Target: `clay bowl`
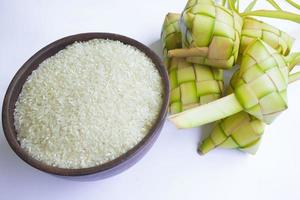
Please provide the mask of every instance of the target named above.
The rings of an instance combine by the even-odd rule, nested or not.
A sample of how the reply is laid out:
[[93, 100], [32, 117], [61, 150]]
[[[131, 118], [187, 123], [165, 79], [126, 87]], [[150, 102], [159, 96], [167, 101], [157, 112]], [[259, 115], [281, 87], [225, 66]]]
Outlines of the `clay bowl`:
[[[11, 82], [8, 88], [4, 99], [2, 113], [2, 120], [5, 136], [10, 146], [17, 155], [24, 161], [33, 167], [47, 173], [75, 178], [79, 176], [82, 177], [90, 177], [98, 179], [105, 178], [119, 173], [129, 168], [145, 155], [145, 154], [151, 147], [157, 138], [166, 119], [169, 96], [169, 85], [167, 72], [158, 56], [151, 50], [140, 42], [124, 36], [110, 33], [84, 33], [66, 37], [58, 40], [50, 44], [43, 48], [31, 57], [17, 72]], [[146, 54], [153, 62], [159, 71], [163, 81], [164, 91], [163, 105], [155, 123], [147, 135], [133, 148], [126, 153], [111, 161], [101, 165], [89, 168], [75, 169], [68, 169], [55, 167], [47, 165], [33, 158], [21, 148], [16, 136], [16, 131], [14, 125], [14, 119], [13, 115], [16, 101], [27, 78], [38, 66], [42, 62], [49, 57], [55, 54], [59, 51], [63, 49], [68, 45], [73, 43], [76, 41], [86, 41], [94, 38], [117, 40], [137, 48]]]

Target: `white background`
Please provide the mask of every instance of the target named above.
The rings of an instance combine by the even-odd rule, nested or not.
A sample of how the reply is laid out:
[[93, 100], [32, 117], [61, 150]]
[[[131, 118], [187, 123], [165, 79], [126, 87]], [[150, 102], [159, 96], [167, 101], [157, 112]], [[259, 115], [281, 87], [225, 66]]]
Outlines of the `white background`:
[[[148, 200], [161, 199], [246, 199], [287, 199], [291, 200], [300, 199], [300, 143], [299, 118], [300, 82], [289, 86], [289, 109], [280, 116], [271, 126], [267, 127], [261, 148], [255, 156], [248, 155], [235, 150], [215, 150], [205, 156], [199, 156], [196, 152], [197, 145], [200, 139], [209, 133], [211, 127], [177, 131], [173, 125], [167, 122], [164, 127], [158, 140], [148, 154], [133, 167], [119, 175], [108, 179], [91, 182], [72, 181], [49, 175], [32, 168], [19, 159], [9, 147], [0, 128], [0, 200], [21, 199], [25, 200], [44, 199], [62, 199], [66, 200], [93, 199], [129, 199], [133, 200], [138, 199]], [[64, 1], [60, 0], [42, 1], [32, 1], [0, 0], [0, 96], [1, 102], [11, 79], [20, 66], [32, 55], [47, 44], [65, 36], [78, 33], [95, 31], [100, 32], [113, 32], [125, 35], [141, 41], [159, 53], [159, 45], [160, 29], [165, 15], [168, 11], [179, 12], [183, 9], [186, 0], [171, 0], [155, 1], [129, 0], [125, 1], [107, 0]], [[276, 20], [267, 20], [299, 39], [300, 29], [299, 24]], [[295, 42], [294, 51], [300, 51], [300, 39]], [[259, 7], [267, 6], [262, 1]]]

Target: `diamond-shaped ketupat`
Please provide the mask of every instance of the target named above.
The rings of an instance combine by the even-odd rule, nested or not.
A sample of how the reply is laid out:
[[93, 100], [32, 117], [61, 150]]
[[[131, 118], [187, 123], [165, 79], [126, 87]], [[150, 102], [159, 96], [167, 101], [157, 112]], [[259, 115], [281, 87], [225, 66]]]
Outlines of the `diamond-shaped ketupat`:
[[[176, 59], [171, 62], [177, 62], [177, 65], [172, 65], [178, 68], [172, 67], [169, 73], [170, 74], [171, 88], [170, 110], [171, 114], [174, 114], [194, 107], [203, 104], [208, 103], [217, 99], [222, 96], [223, 86], [223, 72], [219, 72], [222, 70], [216, 69], [212, 69], [211, 67], [195, 64], [187, 63], [184, 59]], [[173, 108], [176, 107], [176, 109]]]
[[183, 57], [187, 59], [187, 61], [192, 63], [211, 66], [217, 68], [229, 69], [236, 63], [240, 41], [240, 37], [242, 26], [242, 18], [236, 13], [218, 4], [211, 0], [189, 0], [182, 14], [180, 21], [180, 26], [182, 34], [182, 41], [184, 49], [175, 49], [168, 52], [169, 57]]
[[[243, 106], [246, 112], [249, 111], [249, 113], [269, 124], [273, 121], [276, 115], [273, 114], [279, 113], [287, 108], [286, 96], [283, 99], [280, 93], [286, 90], [288, 81], [288, 68], [283, 56], [282, 56], [268, 45], [261, 40], [257, 40], [248, 46], [243, 55], [247, 55], [252, 58], [257, 62], [250, 67], [244, 68], [242, 65], [246, 63], [242, 61], [241, 68], [240, 67], [239, 77], [244, 80], [244, 84], [239, 86], [232, 85], [234, 91], [239, 101]], [[259, 67], [265, 74], [258, 73], [257, 77], [249, 82], [245, 81], [249, 73], [253, 76], [252, 67]], [[272, 66], [264, 66], [267, 64], [263, 61], [271, 57], [278, 61]], [[257, 104], [260, 108], [259, 114], [257, 114]], [[254, 110], [251, 108], [255, 108], [255, 112], [251, 112]], [[271, 117], [267, 115], [273, 115]]]
[[182, 47], [178, 43], [179, 39], [181, 43], [181, 37], [179, 26], [179, 20], [180, 14], [168, 13], [165, 19], [161, 36], [162, 36], [163, 49], [164, 49], [165, 64], [168, 69], [171, 90], [170, 97], [170, 103], [169, 110], [171, 114], [179, 113], [199, 105], [208, 103], [217, 99], [221, 97], [223, 89], [223, 70], [219, 69], [213, 69], [210, 67], [196, 64], [188, 63], [185, 59], [181, 58], [166, 58], [166, 54], [168, 50], [175, 48]]
[[[214, 128], [209, 136], [203, 140], [203, 142], [199, 144], [198, 150], [200, 154], [205, 154], [213, 149], [218, 147], [232, 149], [238, 149], [245, 152], [252, 154], [256, 153], [259, 147], [264, 131], [265, 125], [262, 121], [243, 111], [223, 119], [217, 122]], [[239, 71], [236, 71], [233, 76], [227, 89], [226, 93], [229, 94], [233, 92], [232, 86], [237, 83]], [[300, 72], [299, 72], [289, 75], [289, 83], [293, 82], [300, 79]], [[269, 109], [268, 106], [267, 104], [265, 108]], [[259, 112], [259, 108], [258, 106], [257, 112]]]
[[[257, 1], [253, 1], [246, 6], [245, 10], [240, 12], [239, 5], [238, 1], [228, 0], [224, 0], [222, 5], [227, 5], [229, 9], [234, 11], [238, 13], [243, 19], [243, 25], [240, 37], [240, 44], [239, 55], [237, 63], [240, 63], [243, 53], [251, 42], [253, 42], [253, 40], [260, 39], [267, 43], [271, 47], [280, 54], [285, 56], [288, 55], [291, 49], [295, 39], [283, 31], [262, 21], [256, 19], [251, 16], [256, 16], [281, 19], [292, 21], [300, 23], [300, 15], [295, 13], [287, 12], [280, 8], [280, 6], [274, 1], [268, 0], [267, 2], [276, 10], [270, 10], [266, 9], [262, 10], [253, 10]], [[286, 1], [295, 8], [299, 9], [299, 5], [291, 1]]]
[[[245, 112], [240, 112], [236, 114], [221, 120], [215, 127], [212, 132], [200, 145], [198, 150], [201, 154], [205, 154], [211, 150], [217, 147], [229, 148], [236, 149], [236, 148], [253, 154], [257, 151], [258, 147], [257, 142], [261, 140], [261, 137], [264, 131], [265, 124], [258, 119], [252, 116]], [[255, 147], [256, 148], [251, 148], [251, 152], [249, 147]]]
[[163, 48], [164, 59], [164, 63], [166, 67], [169, 67], [170, 63], [169, 64], [170, 59], [168, 57], [167, 59], [167, 54], [168, 50], [178, 48], [182, 47], [181, 46], [181, 33], [179, 29], [178, 21], [181, 15], [173, 13], [168, 13], [165, 18], [162, 29], [161, 36], [161, 40]]
[[286, 33], [270, 25], [256, 19], [250, 17], [246, 17], [244, 20], [241, 36], [240, 55], [242, 55], [248, 45], [254, 40], [258, 38], [262, 39], [264, 41], [268, 44], [275, 50], [279, 53], [283, 55], [288, 55], [292, 47], [294, 40], [294, 38], [293, 38]]
[[[182, 41], [184, 49], [177, 48], [168, 52], [168, 56], [173, 57], [184, 57], [189, 62], [208, 65], [217, 68], [222, 68], [226, 69], [230, 68], [236, 63], [240, 63], [243, 53], [249, 44], [258, 38], [270, 45], [274, 50], [283, 55], [288, 55], [295, 39], [286, 33], [268, 24], [253, 18], [249, 16], [260, 16], [283, 19], [294, 21], [300, 23], [300, 15], [287, 12], [280, 10], [276, 11], [264, 10], [250, 12], [255, 3], [243, 13], [239, 13], [239, 9], [230, 6], [227, 8], [218, 4], [211, 0], [189, 0], [182, 14], [180, 21], [180, 27], [182, 34]], [[233, 5], [235, 1], [231, 1]]]
[[[170, 120], [179, 128], [187, 128], [199, 126], [208, 123], [230, 116], [241, 111], [244, 111], [252, 115], [265, 123], [270, 124], [283, 111], [287, 108], [287, 98], [286, 93], [288, 82], [288, 72], [293, 68], [295, 64], [300, 62], [299, 53], [292, 54], [288, 57], [284, 57], [263, 41], [259, 39], [256, 39], [250, 44], [244, 52], [239, 72], [232, 77], [231, 85], [231, 89], [233, 93], [229, 95], [217, 100], [204, 105], [198, 106], [184, 112], [170, 116]], [[276, 62], [269, 62], [270, 58], [274, 59]]]

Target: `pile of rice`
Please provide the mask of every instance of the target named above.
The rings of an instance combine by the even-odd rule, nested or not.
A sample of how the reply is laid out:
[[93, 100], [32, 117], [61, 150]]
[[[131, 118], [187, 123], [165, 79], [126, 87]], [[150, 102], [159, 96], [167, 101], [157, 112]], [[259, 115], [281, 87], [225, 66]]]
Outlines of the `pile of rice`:
[[128, 151], [143, 139], [156, 120], [161, 108], [163, 92], [161, 76], [153, 63], [145, 54], [133, 47], [117, 41], [95, 39], [85, 42], [77, 42], [69, 46], [42, 62], [36, 70], [30, 75], [25, 83], [17, 101], [14, 116], [17, 137], [22, 147], [33, 157], [49, 165], [65, 168], [83, 168], [95, 166], [113, 160]]

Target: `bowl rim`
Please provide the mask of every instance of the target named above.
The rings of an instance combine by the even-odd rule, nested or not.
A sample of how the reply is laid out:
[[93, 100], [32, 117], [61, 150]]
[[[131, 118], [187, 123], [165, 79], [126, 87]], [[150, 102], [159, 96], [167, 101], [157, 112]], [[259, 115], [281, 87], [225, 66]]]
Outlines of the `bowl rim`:
[[[138, 155], [146, 153], [142, 151], [147, 151], [151, 147], [158, 135], [165, 121], [167, 115], [169, 99], [169, 87], [168, 74], [161, 60], [150, 48], [139, 42], [131, 38], [119, 34], [103, 32], [89, 32], [87, 33], [82, 33], [68, 36], [57, 40], [49, 44], [40, 50], [27, 60], [16, 73], [10, 83], [4, 97], [2, 109], [2, 123], [5, 136], [10, 146], [19, 157], [28, 164], [37, 169], [52, 174], [64, 176], [78, 176], [89, 175], [97, 173], [110, 174], [115, 172], [113, 171], [123, 171], [138, 161], [130, 161], [135, 159], [135, 157], [142, 157]], [[163, 83], [163, 100], [160, 112], [154, 124], [146, 136], [135, 146], [124, 154], [111, 161], [93, 167], [74, 169], [55, 167], [44, 163], [35, 159], [31, 156], [22, 148], [17, 140], [16, 135], [17, 133], [14, 126], [13, 114], [14, 112], [16, 100], [20, 93], [24, 83], [29, 75], [35, 70], [42, 61], [63, 49], [68, 45], [78, 41], [86, 41], [93, 39], [102, 39], [117, 40], [121, 42], [135, 47], [144, 53], [150, 58], [159, 72]]]

